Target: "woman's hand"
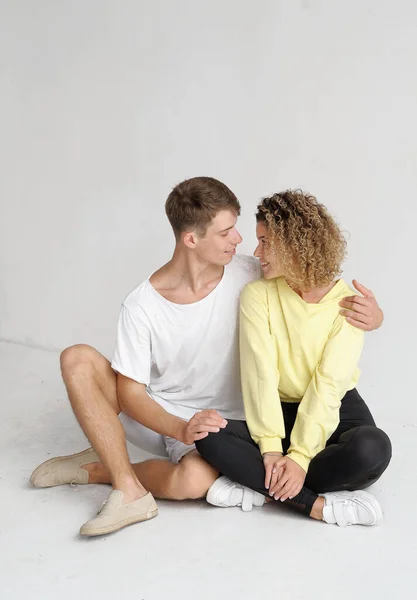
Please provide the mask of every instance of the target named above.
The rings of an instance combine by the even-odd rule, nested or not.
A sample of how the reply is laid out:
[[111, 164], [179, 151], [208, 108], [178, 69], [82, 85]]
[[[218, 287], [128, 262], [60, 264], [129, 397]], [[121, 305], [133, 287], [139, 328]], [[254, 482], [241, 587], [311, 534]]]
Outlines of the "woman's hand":
[[271, 452], [263, 454], [263, 459], [265, 471], [265, 488], [270, 489], [275, 485], [282, 471], [283, 470], [276, 467], [276, 463], [283, 457], [282, 453], [278, 452]]
[[306, 475], [306, 471], [294, 461], [290, 458], [286, 456], [283, 456], [275, 460], [274, 467], [278, 476], [277, 481], [269, 487], [269, 494], [274, 497], [275, 500], [281, 500], [282, 502], [297, 495], [302, 490]]

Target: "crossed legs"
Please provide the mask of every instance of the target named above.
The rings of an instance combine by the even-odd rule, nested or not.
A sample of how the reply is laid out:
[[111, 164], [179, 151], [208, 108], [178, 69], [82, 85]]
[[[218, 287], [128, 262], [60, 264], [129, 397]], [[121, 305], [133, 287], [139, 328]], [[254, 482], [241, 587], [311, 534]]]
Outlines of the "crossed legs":
[[76, 345], [65, 350], [61, 356], [61, 368], [69, 399], [77, 420], [102, 462], [82, 465], [89, 474], [88, 483], [106, 483], [123, 492], [126, 503], [135, 500], [145, 495], [148, 489], [155, 497], [177, 500], [203, 498], [211, 485], [218, 476], [218, 472], [194, 451], [185, 456], [178, 465], [165, 460], [154, 459], [131, 465], [127, 454], [125, 433], [118, 416], [121, 411], [117, 398], [116, 387], [116, 376], [107, 359], [93, 348], [87, 345]]

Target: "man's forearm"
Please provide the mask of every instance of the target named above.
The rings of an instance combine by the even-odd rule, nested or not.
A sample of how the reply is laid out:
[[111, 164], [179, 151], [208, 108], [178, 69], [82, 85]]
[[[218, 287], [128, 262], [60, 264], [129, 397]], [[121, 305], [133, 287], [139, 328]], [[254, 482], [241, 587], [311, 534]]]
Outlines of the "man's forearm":
[[181, 440], [182, 438], [185, 421], [169, 413], [147, 394], [145, 386], [137, 383], [118, 374], [117, 381], [117, 392], [119, 404], [123, 412], [136, 421], [148, 428], [160, 434]]

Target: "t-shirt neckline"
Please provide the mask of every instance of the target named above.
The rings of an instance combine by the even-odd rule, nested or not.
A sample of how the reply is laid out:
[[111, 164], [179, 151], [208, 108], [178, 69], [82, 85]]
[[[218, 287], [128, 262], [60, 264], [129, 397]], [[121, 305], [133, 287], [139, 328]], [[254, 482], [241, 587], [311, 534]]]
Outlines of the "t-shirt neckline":
[[205, 301], [214, 294], [215, 294], [222, 284], [225, 278], [227, 268], [230, 263], [225, 265], [223, 270], [223, 274], [220, 280], [216, 286], [212, 291], [203, 298], [194, 302], [188, 303], [176, 303], [169, 300], [160, 294], [154, 287], [151, 283], [150, 279], [153, 273], [148, 276], [147, 281], [148, 284], [153, 293], [157, 295], [160, 299], [170, 305], [177, 307], [186, 307], [199, 305]]

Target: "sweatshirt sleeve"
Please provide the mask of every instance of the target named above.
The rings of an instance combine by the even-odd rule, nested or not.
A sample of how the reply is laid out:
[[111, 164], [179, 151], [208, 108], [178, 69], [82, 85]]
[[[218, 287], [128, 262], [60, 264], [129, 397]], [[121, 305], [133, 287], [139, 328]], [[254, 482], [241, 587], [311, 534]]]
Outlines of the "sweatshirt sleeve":
[[324, 349], [320, 362], [316, 368], [298, 409], [297, 416], [291, 435], [291, 444], [286, 455], [296, 462], [307, 472], [310, 461], [324, 448], [327, 441], [339, 424], [339, 411], [342, 399], [350, 387], [362, 351], [364, 340], [364, 332], [350, 325], [345, 318], [339, 315], [335, 321], [334, 325]]
[[277, 349], [270, 332], [267, 296], [258, 292], [252, 285], [245, 287], [241, 295], [240, 304], [240, 352], [242, 391], [248, 428], [254, 441], [259, 445], [261, 453], [272, 452], [282, 452], [282, 440], [285, 436], [285, 429], [281, 404], [278, 389], [279, 379]]

